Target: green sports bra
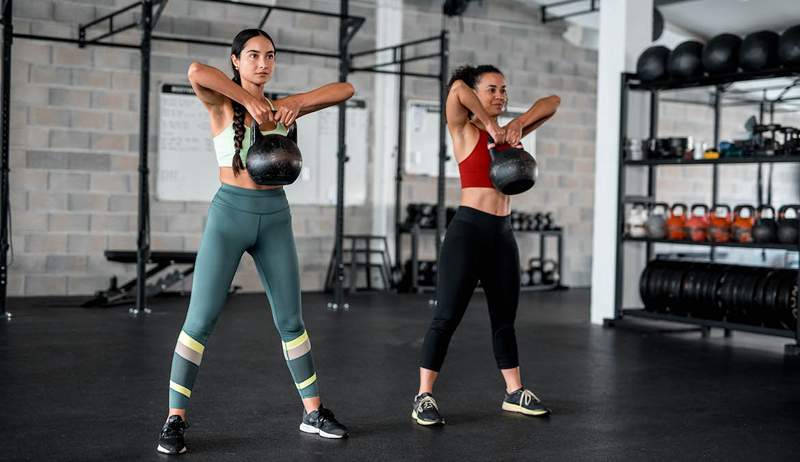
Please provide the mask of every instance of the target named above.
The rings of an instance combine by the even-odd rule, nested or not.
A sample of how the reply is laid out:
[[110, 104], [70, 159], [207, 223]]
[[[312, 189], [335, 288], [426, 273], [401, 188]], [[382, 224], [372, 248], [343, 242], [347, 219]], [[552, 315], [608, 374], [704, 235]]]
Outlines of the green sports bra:
[[[219, 167], [231, 167], [235, 153], [233, 122], [220, 133], [213, 138], [214, 147], [218, 161]], [[250, 127], [246, 126], [240, 154], [242, 161], [246, 161], [247, 152], [250, 146]], [[261, 131], [262, 135], [273, 134], [287, 135], [289, 130], [280, 122], [275, 129], [267, 131]]]
[[[218, 162], [219, 167], [232, 167], [233, 158], [235, 154], [233, 121], [222, 132], [212, 138]], [[246, 162], [246, 158], [250, 145], [250, 132], [251, 128], [245, 125], [245, 131], [240, 152], [240, 156], [243, 162]], [[279, 123], [275, 129], [267, 131], [261, 131], [262, 135], [273, 134], [279, 134], [287, 137], [288, 131], [284, 124]], [[274, 107], [271, 101], [267, 100], [268, 103], [274, 112]]]

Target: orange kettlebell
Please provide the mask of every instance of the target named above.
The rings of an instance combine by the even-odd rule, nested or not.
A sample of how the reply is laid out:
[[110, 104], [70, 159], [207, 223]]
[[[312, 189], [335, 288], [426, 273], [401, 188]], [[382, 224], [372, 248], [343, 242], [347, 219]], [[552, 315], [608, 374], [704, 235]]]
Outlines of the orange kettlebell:
[[[691, 208], [689, 217], [686, 223], [690, 239], [695, 242], [703, 242], [707, 240], [709, 223], [708, 220], [708, 207], [703, 204], [694, 204]], [[695, 213], [697, 210], [701, 210], [702, 214]]]
[[734, 241], [741, 243], [749, 243], [753, 242], [752, 230], [755, 223], [755, 210], [752, 206], [743, 204], [735, 207], [733, 212], [732, 237]]
[[686, 229], [686, 218], [687, 206], [682, 203], [676, 203], [671, 208], [666, 223], [668, 240], [685, 240], [687, 236]]
[[714, 205], [709, 216], [709, 237], [712, 242], [729, 242], [731, 237], [731, 231], [732, 219], [731, 210], [728, 205], [719, 204]]

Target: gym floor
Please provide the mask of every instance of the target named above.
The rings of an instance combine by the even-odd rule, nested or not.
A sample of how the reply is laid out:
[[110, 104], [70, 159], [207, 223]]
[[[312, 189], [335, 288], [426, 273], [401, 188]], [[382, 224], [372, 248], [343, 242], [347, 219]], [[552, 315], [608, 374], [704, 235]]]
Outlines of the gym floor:
[[[624, 329], [607, 329], [587, 324], [589, 291], [576, 289], [552, 293], [523, 293], [517, 325], [523, 378], [554, 412], [551, 418], [529, 418], [500, 411], [503, 386], [492, 357], [484, 297], [477, 293], [454, 339], [435, 394], [448, 423], [444, 428], [423, 428], [410, 421], [411, 401], [417, 385], [416, 360], [430, 314], [427, 295], [360, 294], [350, 297], [351, 311], [334, 313], [325, 310], [326, 295], [305, 294], [303, 311], [312, 340], [324, 401], [351, 430], [350, 440], [326, 440], [297, 431], [302, 413], [263, 294], [232, 296], [208, 345], [189, 411], [188, 458], [196, 461], [243, 460], [671, 460], [796, 460], [800, 427], [800, 362], [782, 354], [785, 340], [737, 333], [726, 339], [717, 330], [706, 340], [697, 333], [660, 334]], [[13, 321], [0, 323], [0, 388], [4, 394], [0, 412], [0, 432], [8, 437], [0, 439], [0, 460], [165, 460], [169, 457], [155, 453], [156, 437], [165, 418], [170, 361], [188, 300], [176, 297], [152, 300], [152, 314], [134, 320], [123, 307], [93, 310], [77, 308], [78, 299], [63, 299], [57, 308], [53, 299], [10, 299]]]

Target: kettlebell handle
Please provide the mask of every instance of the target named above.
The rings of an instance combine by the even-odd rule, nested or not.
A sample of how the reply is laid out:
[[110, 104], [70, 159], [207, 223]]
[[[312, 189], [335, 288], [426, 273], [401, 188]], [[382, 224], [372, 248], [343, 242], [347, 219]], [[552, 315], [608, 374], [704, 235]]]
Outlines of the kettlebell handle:
[[768, 205], [762, 205], [756, 209], [757, 215], [760, 220], [764, 215], [765, 210], [770, 212], [768, 219], [774, 219], [776, 218], [776, 214], [775, 210], [772, 206]]
[[487, 148], [489, 152], [491, 158], [494, 159], [496, 155], [496, 144], [492, 136], [487, 134]]
[[257, 123], [255, 119], [253, 119], [251, 123], [250, 143], [250, 147], [251, 146], [255, 145], [257, 139], [261, 136], [259, 123]]
[[[254, 118], [251, 123], [250, 146], [254, 145], [257, 139], [258, 139], [262, 136], [260, 130], [259, 125]], [[296, 143], [297, 141], [297, 133], [296, 128], [297, 124], [296, 122], [288, 128], [287, 133], [287, 137]], [[273, 114], [278, 111], [272, 110]]]
[[788, 204], [781, 207], [778, 211], [778, 218], [782, 220], [786, 218], [786, 213], [788, 210], [792, 210], [796, 216], [793, 218], [800, 218], [800, 205], [794, 204]]
[[[714, 204], [710, 209], [710, 214], [716, 216], [714, 217], [726, 218], [730, 216], [731, 214], [731, 209], [729, 205], [723, 204]], [[726, 211], [725, 215], [720, 215], [716, 212], [720, 209]]]

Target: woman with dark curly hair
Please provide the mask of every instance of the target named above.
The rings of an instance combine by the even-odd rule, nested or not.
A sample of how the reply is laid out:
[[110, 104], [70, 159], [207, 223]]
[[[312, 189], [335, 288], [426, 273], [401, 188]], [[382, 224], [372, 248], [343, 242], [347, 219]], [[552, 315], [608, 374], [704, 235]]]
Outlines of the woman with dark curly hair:
[[414, 401], [412, 417], [418, 424], [428, 426], [445, 424], [432, 391], [445, 357], [450, 340], [464, 314], [478, 281], [482, 283], [488, 303], [495, 358], [506, 384], [506, 395], [501, 407], [506, 411], [536, 416], [549, 415], [549, 411], [532, 392], [522, 386], [514, 326], [520, 288], [520, 269], [518, 249], [510, 224], [510, 198], [494, 188], [489, 176], [490, 158], [488, 147], [490, 135], [497, 144], [518, 145], [522, 139], [554, 115], [560, 103], [559, 96], [550, 96], [536, 101], [529, 110], [501, 128], [496, 120], [505, 110], [508, 99], [504, 74], [493, 65], [476, 66], [464, 66], [456, 70], [451, 78], [446, 106], [446, 119], [459, 167], [462, 192], [459, 207], [447, 230], [438, 261], [437, 304], [432, 322], [424, 340], [420, 365], [420, 387]]
[[174, 351], [170, 381], [168, 418], [161, 432], [157, 451], [167, 454], [185, 453], [186, 410], [209, 336], [225, 303], [229, 288], [243, 253], [248, 252], [253, 258], [267, 295], [275, 324], [282, 340], [283, 353], [305, 408], [299, 430], [329, 438], [344, 438], [348, 430], [336, 420], [332, 412], [322, 406], [311, 351], [311, 344], [302, 319], [298, 260], [293, 235], [290, 210], [284, 190], [280, 187], [257, 185], [244, 167], [250, 143], [250, 126], [254, 120], [262, 134], [276, 133], [284, 135], [297, 118], [349, 99], [355, 93], [350, 83], [331, 83], [311, 91], [271, 101], [264, 96], [264, 86], [271, 78], [275, 69], [276, 48], [273, 39], [261, 29], [248, 29], [240, 32], [233, 41], [230, 56], [233, 74], [232, 79], [218, 69], [195, 62], [189, 68], [188, 77], [196, 94], [209, 112], [214, 146], [218, 160], [221, 186], [210, 205], [207, 222], [197, 256], [189, 308]]

